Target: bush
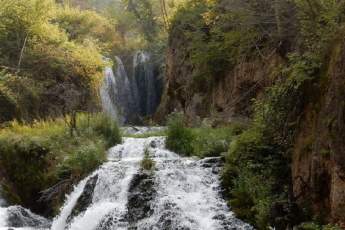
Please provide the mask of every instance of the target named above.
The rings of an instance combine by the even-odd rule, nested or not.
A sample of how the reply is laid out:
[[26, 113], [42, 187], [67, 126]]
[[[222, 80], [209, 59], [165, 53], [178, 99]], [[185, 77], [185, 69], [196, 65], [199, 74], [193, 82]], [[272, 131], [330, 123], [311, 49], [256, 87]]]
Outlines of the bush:
[[193, 149], [192, 142], [194, 138], [192, 131], [185, 126], [184, 121], [183, 115], [179, 114], [174, 114], [169, 117], [167, 135], [166, 143], [166, 147], [170, 150], [183, 155], [189, 156], [193, 154]]
[[[106, 151], [108, 146], [112, 146], [120, 142], [121, 138], [117, 124], [100, 114], [89, 115], [85, 114], [81, 114], [77, 116], [77, 133], [71, 137], [68, 127], [63, 119], [37, 122], [29, 125], [21, 124], [17, 122], [12, 122], [6, 127], [0, 130], [0, 174], [4, 177], [3, 183], [4, 193], [10, 204], [19, 204], [29, 208], [39, 213], [58, 210], [58, 206], [63, 202], [64, 193], [68, 193], [73, 183], [77, 182], [94, 170], [106, 160]], [[54, 194], [48, 202], [42, 203], [37, 202], [41, 195], [40, 192], [63, 181], [68, 181], [63, 183], [57, 194]]]
[[148, 148], [146, 147], [144, 151], [144, 157], [142, 161], [141, 162], [141, 168], [145, 170], [153, 170], [154, 166], [155, 168], [155, 163], [150, 157], [150, 153]]
[[102, 135], [105, 140], [106, 146], [108, 148], [121, 143], [122, 141], [120, 130], [117, 124], [117, 122], [108, 116], [101, 114], [99, 114], [94, 116], [91, 122], [92, 129], [98, 133], [100, 135]]
[[98, 143], [91, 142], [85, 143], [75, 152], [59, 165], [57, 175], [58, 173], [59, 178], [66, 178], [70, 177], [75, 178], [81, 178], [87, 175], [94, 170], [106, 160], [106, 156], [103, 142], [99, 141]]
[[[222, 176], [222, 182], [226, 189], [230, 205], [240, 219], [241, 218], [257, 227], [259, 229], [266, 229], [270, 226], [284, 226], [293, 221], [287, 216], [275, 216], [270, 213], [275, 204], [281, 203], [288, 204], [288, 188], [290, 181], [290, 170], [288, 160], [283, 153], [282, 146], [273, 142], [266, 133], [266, 129], [255, 125], [234, 139], [230, 145], [225, 164], [224, 170]], [[277, 215], [287, 215], [291, 210], [285, 210], [284, 212]]]
[[192, 142], [193, 150], [193, 154], [202, 157], [214, 157], [219, 156], [223, 153], [227, 152], [231, 141], [233, 137], [241, 133], [245, 126], [241, 124], [237, 124], [233, 123], [235, 124], [230, 124], [226, 126], [218, 128], [212, 128], [204, 127], [192, 129], [193, 134], [194, 138]]
[[[40, 143], [40, 141], [33, 138], [22, 136], [11, 133], [12, 134], [0, 137], [0, 164], [2, 173], [5, 173], [6, 178], [14, 187], [5, 186], [5, 195], [8, 197], [16, 197], [15, 201], [25, 205], [26, 206], [33, 206], [39, 197], [39, 193], [47, 182], [47, 165], [49, 165], [48, 157], [50, 153], [50, 149], [44, 144]], [[10, 193], [16, 194], [15, 196]]]
[[333, 225], [321, 225], [314, 222], [306, 222], [308, 223], [303, 223], [296, 228], [299, 230], [341, 230], [341, 228], [337, 226]]

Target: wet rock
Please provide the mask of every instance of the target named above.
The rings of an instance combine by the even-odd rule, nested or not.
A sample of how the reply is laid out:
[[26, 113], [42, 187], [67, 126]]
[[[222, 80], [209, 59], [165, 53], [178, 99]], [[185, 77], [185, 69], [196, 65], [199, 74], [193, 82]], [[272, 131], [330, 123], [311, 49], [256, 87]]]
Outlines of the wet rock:
[[98, 179], [98, 175], [94, 175], [96, 176], [91, 177], [86, 183], [84, 190], [80, 197], [79, 197], [77, 202], [71, 213], [67, 219], [67, 223], [70, 223], [74, 217], [78, 216], [81, 213], [87, 210], [87, 209], [92, 202], [94, 190], [95, 187]]
[[50, 222], [50, 221], [45, 218], [35, 214], [24, 208], [20, 206], [13, 206], [8, 208], [7, 213], [8, 213], [7, 224], [9, 226], [17, 228], [25, 227], [42, 228], [49, 228], [51, 223]]
[[127, 226], [127, 222], [125, 217], [124, 216], [118, 217], [116, 214], [117, 211], [115, 209], [115, 211], [110, 213], [103, 218], [100, 223], [97, 227], [96, 230], [111, 230], [119, 228], [126, 228]]
[[128, 210], [127, 219], [130, 225], [135, 223], [143, 219], [152, 215], [153, 211], [151, 207], [151, 203], [153, 200], [156, 192], [154, 188], [154, 181], [153, 174], [149, 172], [144, 171], [140, 171], [139, 173], [134, 176], [130, 184], [127, 208]]
[[150, 146], [152, 148], [157, 148], [157, 144], [158, 145], [156, 140], [152, 140], [154, 141], [151, 141]]
[[222, 157], [210, 157], [206, 158], [200, 161], [204, 164], [220, 164], [222, 161]]

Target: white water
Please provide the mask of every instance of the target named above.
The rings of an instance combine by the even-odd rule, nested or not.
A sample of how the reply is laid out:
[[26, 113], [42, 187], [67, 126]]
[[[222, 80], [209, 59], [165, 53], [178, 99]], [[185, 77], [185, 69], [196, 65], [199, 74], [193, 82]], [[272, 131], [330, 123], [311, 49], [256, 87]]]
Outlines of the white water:
[[[134, 175], [139, 169], [139, 163], [142, 158], [145, 146], [149, 144], [151, 140], [149, 139], [142, 139], [126, 138], [123, 143], [109, 150], [108, 156], [109, 162], [105, 163], [102, 167], [82, 182], [82, 185], [78, 185], [73, 193], [69, 196], [74, 198], [67, 199], [67, 200], [60, 214], [54, 221], [52, 227], [53, 230], [61, 230], [66, 228], [73, 229], [83, 229], [81, 230], [95, 229], [106, 215], [111, 214], [119, 218], [126, 214], [127, 194], [130, 182]], [[80, 190], [85, 187], [85, 181], [94, 176], [98, 174], [98, 179], [94, 191], [92, 199], [92, 203], [85, 213], [82, 213], [75, 217], [69, 225], [66, 221], [67, 217], [72, 213], [72, 208], [75, 204], [77, 199], [81, 194]], [[115, 224], [121, 224], [126, 226], [126, 223], [113, 223]], [[118, 225], [116, 229], [121, 228]]]
[[[110, 149], [108, 153], [108, 162], [104, 163], [100, 168], [76, 185], [72, 193], [68, 195], [59, 215], [54, 219], [50, 229], [55, 230], [106, 230], [114, 229], [163, 230], [184, 229], [192, 230], [253, 229], [250, 226], [235, 218], [227, 206], [225, 201], [220, 194], [220, 186], [218, 172], [220, 168], [218, 159], [213, 158], [201, 160], [194, 158], [185, 158], [165, 149], [165, 137], [137, 138], [125, 138], [123, 143]], [[129, 223], [128, 215], [128, 198], [130, 194], [129, 189], [135, 175], [141, 174], [140, 163], [144, 155], [145, 147], [149, 150], [151, 158], [155, 161], [155, 169], [152, 175], [153, 181], [154, 194], [149, 202], [151, 213], [142, 219], [138, 219]], [[38, 220], [44, 223], [44, 219], [26, 210], [30, 213], [20, 217], [24, 223], [21, 227], [30, 226], [35, 226], [33, 222]], [[19, 217], [21, 213], [14, 208], [9, 212], [9, 208], [0, 208], [0, 230], [7, 226], [8, 213], [18, 212]], [[84, 204], [85, 208], [78, 212], [74, 212], [85, 194], [90, 198], [88, 203]], [[31, 229], [43, 229], [42, 224]], [[143, 196], [146, 191], [135, 195]], [[141, 206], [140, 202], [134, 204]]]
[[170, 151], [164, 149], [164, 139], [160, 138], [157, 142], [158, 148], [151, 149], [151, 153], [156, 162], [156, 169], [155, 180], [157, 195], [153, 203], [154, 214], [148, 218], [141, 221], [137, 224], [138, 229], [192, 229], [197, 230], [228, 229], [231, 227], [237, 229], [251, 229], [249, 225], [235, 219], [233, 215], [220, 195], [220, 187], [218, 175], [214, 173], [218, 166], [204, 168], [202, 165], [208, 160], [199, 160], [196, 158], [184, 158]]
[[142, 51], [137, 51], [133, 57], [132, 73], [128, 75], [125, 67], [122, 61], [119, 57], [115, 56], [116, 67], [114, 71], [111, 67], [106, 67], [104, 74], [104, 81], [100, 91], [103, 110], [122, 124], [140, 120], [144, 117], [153, 114], [159, 103], [159, 99], [161, 92], [160, 87], [162, 83], [158, 78], [157, 73], [154, 72], [154, 65], [152, 64], [150, 55]]
[[[205, 161], [194, 158], [181, 158], [176, 154], [164, 149], [164, 137], [152, 137], [142, 139], [126, 138], [122, 144], [110, 149], [108, 156], [109, 161], [99, 169], [79, 184], [68, 198], [60, 214], [53, 222], [52, 229], [57, 230], [70, 229], [74, 230], [109, 229], [126, 229], [130, 228], [159, 230], [164, 229], [188, 229], [199, 230], [228, 229], [232, 227], [236, 229], [251, 229], [249, 225], [235, 219], [227, 207], [219, 192], [219, 182], [218, 175], [213, 172], [218, 167], [203, 167]], [[156, 162], [156, 169], [154, 175], [154, 187], [157, 194], [152, 202], [153, 215], [134, 224], [129, 225], [126, 219], [129, 185], [134, 176], [139, 170], [144, 150], [146, 146], [154, 146], [149, 148], [150, 154]], [[86, 211], [73, 218], [70, 224], [66, 221], [83, 190], [86, 181], [97, 174], [98, 178], [93, 194], [92, 203]], [[103, 228], [99, 226], [107, 226]]]
[[[46, 229], [50, 224], [48, 220], [40, 216], [33, 213], [29, 210], [23, 208], [19, 206], [11, 206], [6, 208], [4, 207], [0, 207], [0, 229], [7, 229], [11, 226], [11, 229]], [[13, 219], [12, 220], [12, 224], [8, 224], [9, 218]], [[16, 228], [11, 225], [17, 226]]]
[[20, 227], [14, 228], [8, 223], [9, 219], [14, 220], [16, 220], [14, 224], [17, 226], [40, 226], [40, 229], [42, 229], [49, 225], [49, 221], [42, 217], [33, 213], [29, 210], [23, 208], [19, 206], [11, 206], [7, 207], [7, 203], [1, 196], [1, 186], [0, 188], [0, 229], [5, 229], [7, 230], [10, 226], [12, 230], [13, 229], [19, 230], [20, 229], [25, 230], [34, 229], [29, 227], [22, 228], [24, 227], [18, 228]]
[[116, 96], [114, 90], [117, 90], [117, 85], [116, 81], [115, 76], [111, 67], [107, 67], [106, 66], [104, 75], [105, 75], [103, 84], [100, 91], [101, 98], [103, 110], [108, 114], [117, 120], [120, 115], [119, 112], [117, 108], [117, 106], [112, 98]]

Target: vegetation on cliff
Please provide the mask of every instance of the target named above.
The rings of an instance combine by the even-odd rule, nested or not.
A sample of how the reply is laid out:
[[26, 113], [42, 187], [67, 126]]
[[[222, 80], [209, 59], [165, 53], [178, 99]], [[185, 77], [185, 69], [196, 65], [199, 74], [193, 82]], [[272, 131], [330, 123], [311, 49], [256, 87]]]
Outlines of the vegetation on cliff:
[[[331, 211], [327, 205], [318, 206], [322, 201], [320, 185], [305, 183], [306, 192], [298, 195], [296, 191], [296, 175], [292, 175], [294, 150], [296, 139], [305, 120], [308, 109], [312, 108], [314, 114], [319, 113], [323, 104], [320, 98], [333, 76], [328, 74], [329, 60], [334, 58], [334, 42], [343, 41], [339, 39], [339, 31], [343, 31], [344, 3], [337, 1], [268, 1], [258, 0], [246, 2], [234, 0], [230, 1], [196, 1], [190, 0], [176, 14], [172, 22], [169, 40], [170, 51], [179, 58], [171, 57], [170, 64], [174, 69], [169, 69], [168, 73], [169, 83], [163, 103], [167, 110], [178, 106], [190, 116], [187, 120], [195, 122], [198, 116], [217, 118], [216, 114], [221, 114], [229, 108], [219, 107], [214, 99], [219, 90], [230, 90], [226, 93], [233, 95], [229, 100], [233, 100], [233, 96], [238, 96], [229, 106], [241, 103], [247, 103], [241, 106], [245, 108], [251, 107], [249, 128], [237, 136], [232, 136], [230, 145], [226, 155], [226, 163], [223, 175], [223, 183], [227, 191], [230, 205], [237, 215], [260, 229], [266, 229], [273, 226], [279, 229], [296, 226], [305, 221], [316, 220], [320, 225], [330, 222], [343, 223], [339, 215], [325, 214], [322, 209]], [[246, 87], [241, 85], [233, 85], [230, 89], [219, 88], [218, 85], [230, 80], [235, 84], [241, 76], [256, 76], [251, 71], [261, 69], [249, 67], [260, 63], [274, 63], [273, 71], [267, 72], [263, 79], [254, 81], [239, 95], [234, 94], [234, 87]], [[244, 113], [234, 112], [232, 116], [243, 116]], [[309, 200], [308, 193], [318, 197]], [[278, 55], [280, 62], [272, 62]], [[243, 75], [235, 75], [241, 69]], [[200, 103], [201, 95], [206, 99]], [[194, 100], [198, 100], [200, 104], [194, 104]], [[183, 43], [183, 48], [177, 46]], [[309, 154], [306, 148], [304, 154]], [[318, 192], [312, 192], [314, 187]], [[197, 154], [190, 150], [193, 155]], [[313, 139], [315, 145], [317, 140]]]

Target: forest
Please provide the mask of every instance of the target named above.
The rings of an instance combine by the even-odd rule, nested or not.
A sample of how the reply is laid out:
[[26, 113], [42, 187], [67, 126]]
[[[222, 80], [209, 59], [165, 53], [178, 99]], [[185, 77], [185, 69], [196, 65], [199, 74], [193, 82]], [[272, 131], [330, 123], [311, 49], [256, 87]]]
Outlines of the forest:
[[9, 229], [141, 229], [184, 229], [197, 230], [226, 229], [265, 229], [332, 230], [345, 229], [345, 2], [340, 0], [0, 0], [0, 228]]

